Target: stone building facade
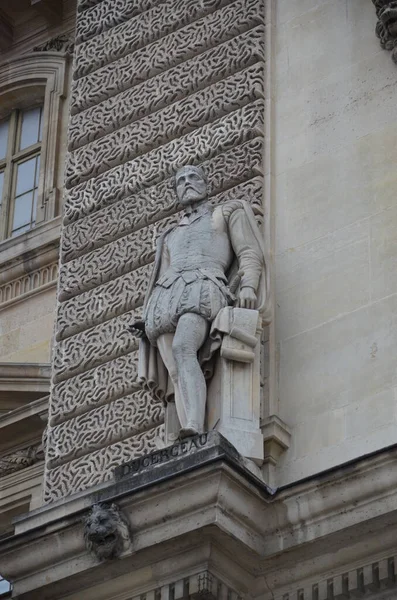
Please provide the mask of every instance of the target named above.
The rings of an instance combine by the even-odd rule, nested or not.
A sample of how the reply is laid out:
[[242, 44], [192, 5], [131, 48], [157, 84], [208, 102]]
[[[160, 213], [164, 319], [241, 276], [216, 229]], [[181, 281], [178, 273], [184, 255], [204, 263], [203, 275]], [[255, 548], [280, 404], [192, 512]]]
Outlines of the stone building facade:
[[[397, 115], [397, 6], [389, 0], [105, 0], [18, 0], [0, 10], [0, 182], [2, 186], [0, 236], [0, 575], [0, 594], [23, 600], [68, 599], [141, 600], [217, 598], [327, 600], [359, 597], [394, 598], [397, 585], [396, 453], [397, 263], [396, 151]], [[195, 439], [164, 446], [164, 405], [138, 382], [138, 346], [127, 325], [140, 316], [159, 235], [178, 222], [180, 214], [172, 186], [176, 168], [191, 163], [204, 167], [212, 206], [244, 198], [252, 207], [263, 236], [268, 263], [271, 318], [261, 334], [258, 372], [260, 432], [263, 438], [263, 459], [250, 464], [215, 429]], [[245, 412], [238, 425], [244, 430]]]

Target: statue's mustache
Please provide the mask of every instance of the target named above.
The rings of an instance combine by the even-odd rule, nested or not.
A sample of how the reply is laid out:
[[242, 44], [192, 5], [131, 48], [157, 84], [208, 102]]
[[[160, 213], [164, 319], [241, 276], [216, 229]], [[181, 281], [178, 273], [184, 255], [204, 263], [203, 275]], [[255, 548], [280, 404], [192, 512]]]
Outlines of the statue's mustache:
[[199, 192], [200, 190], [196, 187], [192, 185], [187, 185], [184, 190], [183, 193], [183, 197], [188, 191], [192, 191]]

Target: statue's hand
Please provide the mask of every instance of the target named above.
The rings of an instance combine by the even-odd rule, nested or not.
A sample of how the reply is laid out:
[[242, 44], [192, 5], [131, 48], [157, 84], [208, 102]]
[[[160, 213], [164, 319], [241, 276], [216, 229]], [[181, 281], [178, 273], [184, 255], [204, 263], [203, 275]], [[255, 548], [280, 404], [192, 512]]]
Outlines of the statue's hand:
[[252, 310], [256, 309], [257, 301], [257, 297], [255, 292], [253, 288], [249, 287], [242, 287], [239, 294], [239, 299], [238, 306], [241, 308], [252, 309]]
[[132, 324], [128, 326], [129, 331], [136, 337], [141, 339], [146, 337], [145, 324], [145, 322], [141, 320], [137, 320], [139, 321], [136, 321]]

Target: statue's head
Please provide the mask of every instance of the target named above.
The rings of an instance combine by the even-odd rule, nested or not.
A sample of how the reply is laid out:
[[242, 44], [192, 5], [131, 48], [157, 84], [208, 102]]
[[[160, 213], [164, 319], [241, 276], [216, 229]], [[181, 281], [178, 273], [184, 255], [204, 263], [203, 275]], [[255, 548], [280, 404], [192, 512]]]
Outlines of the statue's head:
[[182, 166], [176, 173], [175, 178], [176, 191], [180, 204], [185, 206], [206, 199], [208, 194], [207, 189], [207, 180], [203, 170], [199, 167], [191, 165]]

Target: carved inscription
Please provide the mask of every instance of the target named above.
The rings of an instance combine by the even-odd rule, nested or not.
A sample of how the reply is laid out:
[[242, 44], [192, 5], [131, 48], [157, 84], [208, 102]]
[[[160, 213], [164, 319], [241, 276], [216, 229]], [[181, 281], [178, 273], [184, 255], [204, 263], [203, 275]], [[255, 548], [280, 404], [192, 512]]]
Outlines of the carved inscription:
[[121, 466], [116, 468], [116, 478], [119, 479], [133, 475], [141, 471], [173, 460], [174, 459], [200, 449], [206, 446], [208, 441], [208, 433], [202, 434], [177, 443], [171, 446], [141, 457]]

